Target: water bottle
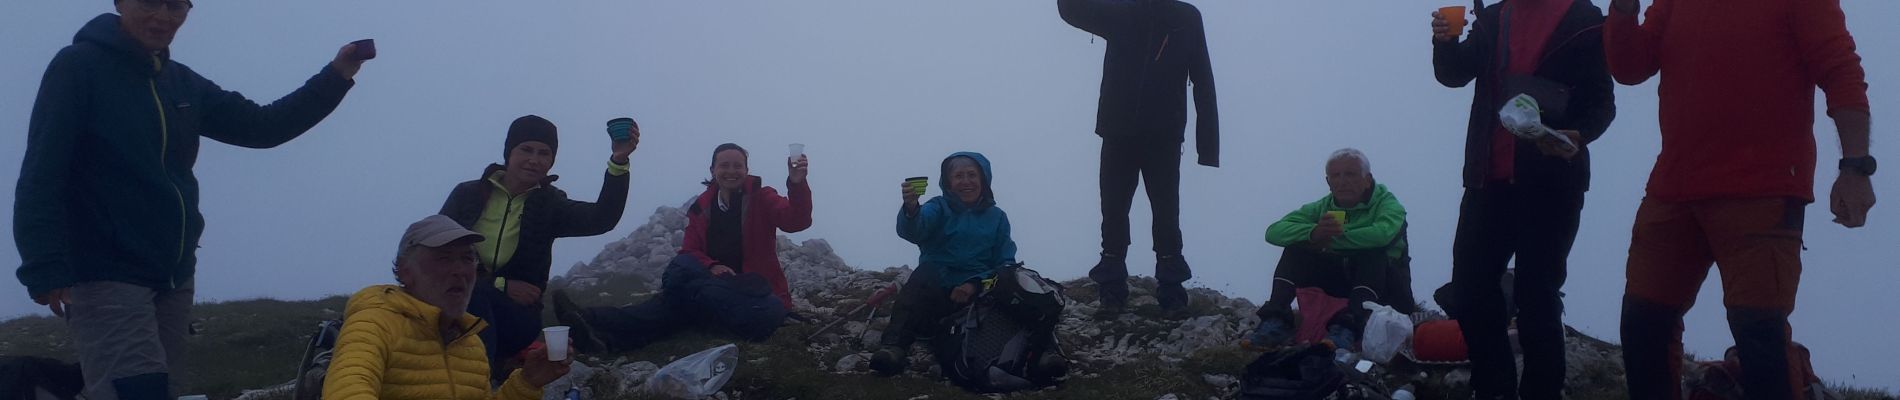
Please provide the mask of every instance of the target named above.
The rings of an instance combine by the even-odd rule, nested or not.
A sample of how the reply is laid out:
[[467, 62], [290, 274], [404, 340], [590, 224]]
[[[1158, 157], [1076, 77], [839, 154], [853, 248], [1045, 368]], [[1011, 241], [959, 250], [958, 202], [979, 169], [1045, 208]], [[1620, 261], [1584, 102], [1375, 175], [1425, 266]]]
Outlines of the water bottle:
[[1403, 386], [1391, 396], [1391, 400], [1415, 400], [1416, 398], [1413, 392], [1414, 388], [1412, 384], [1408, 384]]

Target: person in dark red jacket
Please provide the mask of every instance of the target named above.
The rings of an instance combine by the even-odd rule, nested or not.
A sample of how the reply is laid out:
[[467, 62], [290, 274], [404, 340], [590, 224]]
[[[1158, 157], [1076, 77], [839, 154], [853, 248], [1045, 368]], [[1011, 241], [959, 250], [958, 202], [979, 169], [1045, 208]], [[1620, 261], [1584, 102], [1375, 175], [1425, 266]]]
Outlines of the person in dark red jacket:
[[715, 151], [707, 190], [701, 194], [688, 211], [688, 224], [680, 254], [696, 257], [716, 276], [744, 273], [754, 273], [764, 277], [787, 310], [794, 308], [776, 248], [778, 232], [796, 233], [811, 227], [812, 201], [810, 188], [807, 184], [808, 160], [805, 156], [790, 161], [786, 184], [789, 196], [781, 196], [772, 187], [762, 186], [762, 177], [749, 175], [748, 154], [741, 146], [729, 143], [720, 145]]
[[[1603, 12], [1586, 0], [1511, 0], [1480, 9], [1469, 37], [1463, 40], [1434, 12], [1433, 64], [1436, 80], [1448, 87], [1461, 87], [1477, 81], [1465, 137], [1464, 192], [1453, 247], [1453, 296], [1469, 310], [1458, 316], [1473, 364], [1472, 386], [1478, 398], [1561, 399], [1566, 373], [1562, 289], [1567, 277], [1567, 259], [1577, 236], [1590, 176], [1590, 144], [1602, 137], [1615, 117], [1614, 86], [1605, 66], [1601, 40]], [[1529, 95], [1539, 102], [1542, 122], [1576, 144], [1574, 150], [1559, 146], [1554, 135], [1535, 140], [1520, 139], [1501, 126], [1499, 111], [1518, 95]], [[1505, 310], [1513, 305], [1520, 310], [1515, 320], [1523, 345], [1523, 373], [1521, 379], [1507, 335], [1512, 319]], [[1497, 284], [1515, 259], [1516, 269], [1511, 298]]]
[[1812, 202], [1817, 158], [1813, 128], [1815, 87], [1826, 91], [1828, 115], [1836, 122], [1843, 157], [1830, 204], [1836, 222], [1850, 228], [1862, 226], [1875, 199], [1869, 178], [1876, 168], [1869, 151], [1869, 109], [1865, 76], [1838, 0], [1770, 0], [1741, 2], [1712, 0], [1656, 0], [1638, 25], [1639, 1], [1614, 0], [1603, 34], [1609, 69], [1618, 82], [1635, 86], [1660, 73], [1659, 96], [1662, 147], [1632, 228], [1621, 329], [1631, 399], [1679, 399], [1683, 316], [1692, 305], [1712, 263], [1721, 269], [1724, 304], [1740, 358], [1747, 368], [1740, 380], [1750, 399], [1796, 398], [1804, 386], [1788, 366], [1801, 362], [1793, 349], [1788, 318], [1793, 309], [1802, 268], [1800, 257], [1806, 204]]
[[[694, 286], [692, 274], [734, 282], [757, 280], [769, 288], [770, 296], [788, 312], [794, 308], [788, 285], [777, 252], [777, 232], [800, 232], [812, 226], [812, 193], [807, 183], [808, 157], [788, 160], [787, 197], [762, 184], [762, 178], [749, 174], [748, 152], [736, 144], [726, 143], [715, 149], [706, 190], [687, 209], [688, 223], [679, 253], [663, 277], [664, 293], [643, 303], [624, 307], [580, 307], [562, 291], [555, 291], [553, 299], [557, 318], [570, 328], [579, 351], [594, 352], [634, 349], [657, 341], [687, 326], [706, 321], [725, 323], [747, 339], [762, 340], [778, 325], [774, 323], [765, 329], [732, 326], [731, 322], [707, 318], [707, 301], [675, 289]], [[672, 269], [683, 266], [693, 274], [678, 273]], [[773, 317], [784, 318], [784, 312]]]

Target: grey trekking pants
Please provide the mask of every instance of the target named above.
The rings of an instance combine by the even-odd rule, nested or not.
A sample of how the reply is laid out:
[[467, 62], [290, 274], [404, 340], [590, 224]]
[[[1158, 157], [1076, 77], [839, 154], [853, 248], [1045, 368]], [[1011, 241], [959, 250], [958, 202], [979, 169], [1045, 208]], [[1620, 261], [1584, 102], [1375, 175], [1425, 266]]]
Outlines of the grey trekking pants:
[[95, 281], [76, 284], [69, 291], [67, 322], [77, 351], [85, 382], [84, 396], [90, 400], [139, 399], [170, 399], [177, 386], [177, 374], [168, 373], [175, 368], [182, 370], [195, 285], [188, 281], [178, 289], [158, 290], [121, 282]]

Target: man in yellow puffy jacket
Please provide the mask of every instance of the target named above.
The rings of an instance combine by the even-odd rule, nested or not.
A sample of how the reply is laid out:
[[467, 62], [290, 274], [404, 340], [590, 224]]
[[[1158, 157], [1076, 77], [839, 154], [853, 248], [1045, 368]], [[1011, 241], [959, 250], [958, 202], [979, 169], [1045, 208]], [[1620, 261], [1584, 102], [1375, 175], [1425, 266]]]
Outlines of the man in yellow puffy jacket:
[[546, 350], [537, 346], [526, 355], [526, 366], [510, 375], [498, 389], [490, 391], [488, 361], [483, 343], [477, 334], [488, 325], [465, 311], [475, 284], [477, 258], [474, 245], [484, 239], [482, 235], [467, 230], [446, 216], [434, 215], [412, 224], [402, 237], [393, 270], [400, 285], [376, 285], [361, 290], [350, 298], [324, 386], [322, 398], [336, 400], [387, 399], [494, 399], [529, 400], [542, 398], [542, 387], [567, 373], [572, 357], [549, 362]]

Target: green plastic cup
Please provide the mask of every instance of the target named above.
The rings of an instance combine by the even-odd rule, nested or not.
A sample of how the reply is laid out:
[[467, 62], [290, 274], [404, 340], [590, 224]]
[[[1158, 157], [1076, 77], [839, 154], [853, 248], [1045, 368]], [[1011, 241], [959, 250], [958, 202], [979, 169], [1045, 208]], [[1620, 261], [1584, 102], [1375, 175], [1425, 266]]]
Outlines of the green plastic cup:
[[916, 194], [920, 196], [924, 195], [926, 193], [928, 186], [928, 177], [913, 177], [905, 180], [906, 184], [910, 185], [912, 191]]

